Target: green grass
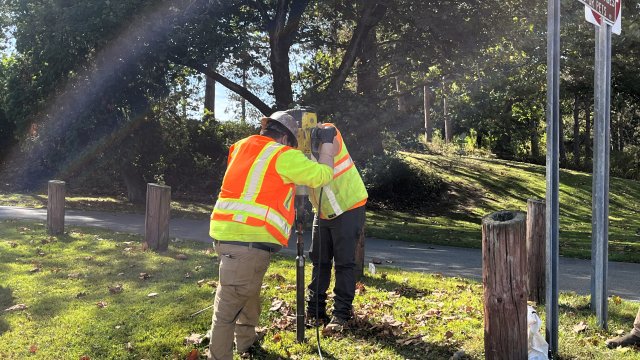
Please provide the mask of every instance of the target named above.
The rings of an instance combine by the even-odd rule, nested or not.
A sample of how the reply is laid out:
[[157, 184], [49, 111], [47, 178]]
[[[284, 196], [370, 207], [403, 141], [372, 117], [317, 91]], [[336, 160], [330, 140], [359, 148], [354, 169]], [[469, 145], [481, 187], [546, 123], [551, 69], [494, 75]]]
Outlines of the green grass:
[[[2, 221], [0, 227], [0, 309], [24, 303], [29, 307], [23, 311], [3, 312], [0, 316], [0, 359], [78, 359], [83, 356], [93, 359], [184, 359], [194, 348], [203, 353], [204, 345], [185, 345], [184, 339], [192, 333], [204, 334], [210, 326], [210, 311], [191, 317], [192, 313], [211, 304], [213, 288], [206, 283], [217, 280], [216, 258], [207, 244], [191, 242], [171, 242], [169, 252], [159, 254], [142, 250], [142, 237], [87, 228], [70, 227], [65, 235], [54, 237], [46, 236], [43, 223], [12, 221]], [[479, 283], [458, 278], [446, 278], [436, 275], [379, 268], [378, 274], [364, 277], [362, 291], [355, 297], [354, 306], [358, 319], [340, 336], [323, 336], [321, 340], [326, 359], [447, 359], [457, 350], [464, 350], [468, 359], [483, 359], [483, 340], [482, 289]], [[563, 293], [560, 298], [560, 351], [562, 359], [640, 359], [638, 351], [607, 350], [603, 340], [620, 329], [629, 330], [639, 305], [617, 299], [610, 300], [609, 332], [594, 328], [595, 318], [588, 309], [588, 298]], [[293, 259], [275, 256], [265, 279], [260, 325], [266, 327], [265, 358], [316, 359], [315, 334], [310, 328], [306, 333], [307, 343], [296, 344], [292, 315], [295, 311], [295, 271]], [[576, 334], [572, 328], [582, 320], [589, 325], [586, 331]], [[268, 311], [273, 300], [285, 300], [279, 311]], [[124, 291], [112, 295], [108, 288], [121, 284]], [[187, 260], [176, 260], [176, 254], [186, 254]], [[139, 279], [142, 272], [152, 276], [147, 279]], [[430, 317], [426, 315], [430, 310], [438, 315]], [[99, 302], [107, 303], [105, 308], [98, 307]], [[152, 292], [159, 293], [156, 297], [147, 297]], [[310, 271], [307, 265], [307, 284]]]
[[[442, 176], [448, 185], [448, 191], [442, 201], [418, 213], [368, 209], [366, 235], [379, 238], [455, 246], [481, 248], [481, 220], [484, 215], [503, 209], [512, 209], [526, 211], [527, 198], [545, 199], [545, 166], [494, 159], [407, 153], [402, 153], [406, 160], [419, 167]], [[590, 258], [591, 250], [591, 188], [592, 178], [590, 174], [562, 169], [560, 176], [560, 254], [567, 257]], [[609, 260], [640, 263], [640, 182], [615, 178], [610, 180]], [[67, 198], [67, 207], [71, 209], [144, 213], [144, 207], [129, 204], [124, 197], [93, 197], [72, 195]], [[179, 200], [171, 202], [172, 216], [207, 219], [215, 200], [203, 203]], [[0, 205], [11, 205], [31, 207], [46, 207], [46, 196], [41, 194], [17, 194], [0, 192]]]
[[[410, 153], [402, 153], [406, 160], [413, 164], [443, 177], [449, 188], [444, 200], [422, 214], [414, 214], [390, 211], [368, 212], [367, 234], [374, 237], [466, 247], [481, 247], [481, 218], [495, 211], [506, 209], [526, 211], [527, 198], [545, 199], [545, 167], [538, 165], [509, 161], [481, 158], [440, 156]], [[560, 251], [562, 256], [585, 258], [591, 258], [591, 175], [575, 171], [561, 170], [560, 177]], [[609, 259], [615, 261], [640, 262], [640, 182], [615, 178], [610, 179], [610, 193]]]

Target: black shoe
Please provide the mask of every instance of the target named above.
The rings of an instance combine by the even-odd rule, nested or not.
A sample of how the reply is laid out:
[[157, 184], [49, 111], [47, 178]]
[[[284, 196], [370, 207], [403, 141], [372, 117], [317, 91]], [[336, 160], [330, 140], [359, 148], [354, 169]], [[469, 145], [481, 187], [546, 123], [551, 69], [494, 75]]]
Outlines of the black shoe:
[[318, 317], [316, 317], [315, 312], [307, 312], [306, 316], [306, 320], [305, 323], [307, 327], [311, 328], [319, 326], [323, 326], [323, 327], [328, 324], [331, 320], [331, 319], [327, 314], [323, 312], [318, 314]]
[[640, 346], [640, 337], [630, 333], [629, 334], [615, 338], [607, 340], [606, 343], [607, 347], [611, 348], [624, 347], [636, 346]]
[[323, 334], [327, 335], [332, 333], [341, 332], [346, 326], [349, 320], [350, 319], [343, 319], [336, 316], [333, 316], [330, 322], [326, 326], [323, 331]]
[[243, 359], [252, 359], [257, 356], [264, 355], [266, 352], [258, 342], [255, 342], [249, 349], [242, 353], [240, 353], [240, 358]]

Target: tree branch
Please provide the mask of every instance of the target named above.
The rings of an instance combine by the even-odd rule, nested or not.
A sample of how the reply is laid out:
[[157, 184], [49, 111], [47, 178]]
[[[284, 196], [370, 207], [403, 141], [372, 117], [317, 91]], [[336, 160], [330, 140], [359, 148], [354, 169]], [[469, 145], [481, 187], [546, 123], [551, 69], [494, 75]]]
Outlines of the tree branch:
[[348, 47], [340, 65], [328, 86], [328, 93], [333, 94], [339, 92], [342, 88], [350, 71], [354, 64], [361, 46], [367, 35], [383, 17], [387, 10], [387, 6], [379, 2], [367, 1], [363, 1], [365, 7], [362, 12]]
[[259, 110], [263, 115], [268, 116], [273, 112], [273, 109], [261, 100], [254, 94], [246, 88], [234, 82], [217, 72], [201, 64], [193, 62], [186, 63], [178, 62], [179, 64], [200, 72], [211, 78], [230, 90], [242, 97]]

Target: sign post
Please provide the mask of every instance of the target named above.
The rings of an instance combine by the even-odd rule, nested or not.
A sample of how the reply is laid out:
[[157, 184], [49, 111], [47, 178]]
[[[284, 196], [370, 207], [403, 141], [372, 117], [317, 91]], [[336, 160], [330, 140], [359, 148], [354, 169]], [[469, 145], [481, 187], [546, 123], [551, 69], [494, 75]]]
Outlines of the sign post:
[[548, 0], [547, 45], [547, 101], [546, 108], [547, 130], [546, 181], [546, 305], [546, 340], [549, 345], [549, 352], [550, 358], [554, 358], [558, 351], [558, 274], [559, 252], [559, 125], [560, 118], [559, 113], [559, 84], [560, 78], [559, 74], [560, 60], [560, 0]]

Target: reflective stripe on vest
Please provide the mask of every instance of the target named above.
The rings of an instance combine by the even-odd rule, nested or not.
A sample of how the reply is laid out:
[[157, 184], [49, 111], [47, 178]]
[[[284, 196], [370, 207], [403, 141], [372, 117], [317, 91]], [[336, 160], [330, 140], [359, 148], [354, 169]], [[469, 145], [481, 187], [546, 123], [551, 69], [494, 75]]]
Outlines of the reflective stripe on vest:
[[244, 188], [242, 198], [248, 201], [255, 200], [258, 194], [257, 190], [260, 189], [268, 165], [276, 153], [283, 145], [274, 142], [273, 144], [266, 146], [258, 156], [251, 168]]
[[[282, 232], [282, 234], [287, 236], [290, 232], [290, 227], [284, 217], [274, 211], [270, 211], [270, 207], [254, 203], [248, 203], [242, 200], [232, 199], [218, 199], [214, 208], [214, 212], [229, 213], [234, 214], [234, 220], [236, 220], [236, 216], [249, 216], [261, 220], [265, 220]], [[246, 222], [245, 218], [242, 222]]]
[[[320, 194], [320, 188], [310, 189], [309, 194], [310, 199], [316, 210], [320, 211], [322, 219], [331, 219], [338, 216], [352, 208], [357, 204], [366, 201], [368, 195], [363, 182], [358, 172], [339, 131], [337, 131], [337, 136], [340, 146], [339, 153], [334, 156], [334, 171], [333, 180], [322, 188], [322, 208], [318, 209]], [[334, 126], [331, 124], [325, 124], [325, 126]]]

